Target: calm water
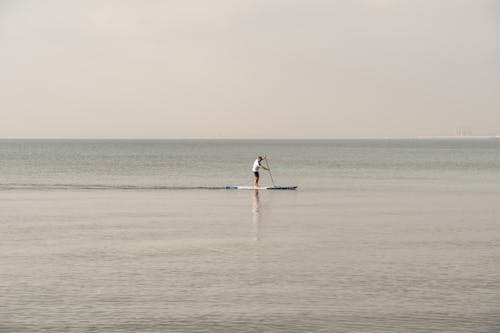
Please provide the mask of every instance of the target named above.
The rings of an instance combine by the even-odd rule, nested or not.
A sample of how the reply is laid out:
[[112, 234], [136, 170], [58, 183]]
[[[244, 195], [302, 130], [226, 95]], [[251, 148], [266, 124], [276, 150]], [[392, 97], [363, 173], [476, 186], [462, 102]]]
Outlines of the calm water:
[[[230, 141], [26, 140], [0, 140], [0, 332], [426, 332], [500, 332], [500, 140], [449, 140]], [[299, 191], [243, 191], [216, 189], [228, 184], [252, 184], [251, 165], [257, 154], [268, 154], [277, 185], [299, 185]], [[269, 177], [263, 172], [261, 184], [269, 184]]]

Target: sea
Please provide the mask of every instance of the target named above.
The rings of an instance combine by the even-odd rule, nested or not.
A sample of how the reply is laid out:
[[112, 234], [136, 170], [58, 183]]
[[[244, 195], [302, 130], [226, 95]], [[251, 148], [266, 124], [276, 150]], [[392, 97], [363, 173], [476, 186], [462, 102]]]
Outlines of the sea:
[[[0, 332], [415, 332], [500, 332], [500, 138], [480, 139], [457, 138], [447, 139], [240, 140], [0, 140]], [[298, 186], [298, 190], [226, 190], [225, 185], [253, 185], [252, 163], [258, 155], [265, 155], [273, 176], [261, 169], [260, 185]]]

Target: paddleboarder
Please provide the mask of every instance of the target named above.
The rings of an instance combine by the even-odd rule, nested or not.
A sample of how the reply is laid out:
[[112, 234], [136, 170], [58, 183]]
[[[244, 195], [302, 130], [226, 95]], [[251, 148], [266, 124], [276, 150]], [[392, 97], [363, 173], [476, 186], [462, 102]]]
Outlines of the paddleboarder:
[[252, 169], [253, 172], [255, 177], [254, 180], [254, 187], [259, 187], [259, 183], [258, 185], [259, 179], [259, 171], [261, 167], [266, 170], [270, 171], [270, 169], [265, 167], [266, 166], [261, 165], [261, 161], [265, 159], [261, 156], [257, 156], [259, 157], [254, 161]]

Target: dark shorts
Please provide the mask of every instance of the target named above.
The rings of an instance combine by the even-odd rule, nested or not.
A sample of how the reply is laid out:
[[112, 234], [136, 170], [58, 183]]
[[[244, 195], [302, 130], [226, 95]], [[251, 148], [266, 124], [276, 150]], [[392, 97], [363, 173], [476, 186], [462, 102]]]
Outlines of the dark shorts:
[[259, 172], [254, 172], [255, 177], [259, 178]]

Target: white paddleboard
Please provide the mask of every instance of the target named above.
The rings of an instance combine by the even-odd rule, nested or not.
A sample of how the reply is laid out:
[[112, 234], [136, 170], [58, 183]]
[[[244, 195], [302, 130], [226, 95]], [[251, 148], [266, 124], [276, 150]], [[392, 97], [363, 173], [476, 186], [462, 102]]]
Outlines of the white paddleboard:
[[296, 190], [297, 188], [297, 186], [277, 186], [263, 187], [243, 186], [237, 186], [229, 185], [224, 187], [226, 188], [224, 189], [249, 190]]

